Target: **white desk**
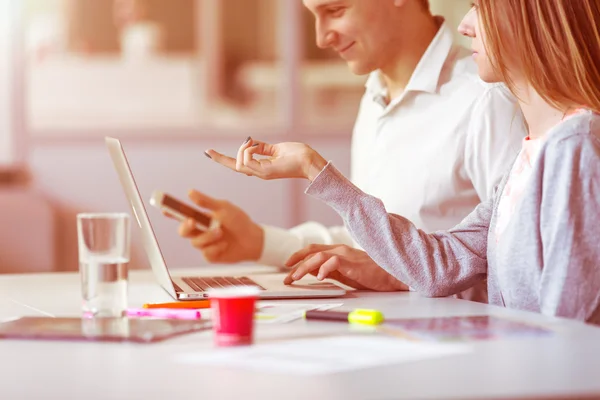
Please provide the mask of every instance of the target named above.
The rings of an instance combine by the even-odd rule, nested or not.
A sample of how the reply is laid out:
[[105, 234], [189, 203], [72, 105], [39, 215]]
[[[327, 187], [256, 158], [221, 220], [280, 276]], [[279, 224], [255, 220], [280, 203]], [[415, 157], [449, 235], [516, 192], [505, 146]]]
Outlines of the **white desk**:
[[[467, 398], [582, 397], [593, 394], [600, 398], [600, 329], [575, 322], [508, 310], [455, 299], [426, 299], [414, 293], [355, 293], [341, 300], [346, 308], [370, 307], [382, 310], [388, 318], [460, 315], [499, 315], [542, 324], [556, 330], [556, 335], [546, 338], [475, 342], [471, 353], [450, 357], [312, 378], [267, 374], [229, 368], [206, 368], [175, 363], [171, 355], [212, 349], [212, 332], [188, 335], [151, 345], [71, 342], [0, 341], [0, 399], [190, 399], [237, 399], [241, 398], [280, 399], [316, 399]], [[79, 316], [80, 297], [79, 278], [75, 273], [57, 274], [11, 275], [0, 276], [0, 319], [21, 315], [41, 315], [45, 313], [60, 316]], [[284, 325], [257, 325], [257, 342], [324, 334], [342, 334], [350, 329], [347, 324], [297, 321]], [[134, 271], [130, 277], [130, 305], [137, 306], [149, 301], [165, 301], [171, 299], [154, 282], [149, 271]], [[314, 300], [317, 304], [330, 301]], [[203, 270], [210, 275], [216, 271]]]

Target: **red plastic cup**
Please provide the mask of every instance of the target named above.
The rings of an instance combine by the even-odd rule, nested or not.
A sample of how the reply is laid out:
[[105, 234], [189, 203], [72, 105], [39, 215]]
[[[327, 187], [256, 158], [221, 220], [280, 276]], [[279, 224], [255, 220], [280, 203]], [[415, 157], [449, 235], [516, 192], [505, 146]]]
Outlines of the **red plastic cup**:
[[217, 346], [223, 347], [249, 345], [253, 343], [254, 316], [256, 301], [259, 295], [260, 290], [255, 287], [230, 287], [232, 288], [213, 289], [208, 292], [211, 305], [214, 337], [214, 341]]

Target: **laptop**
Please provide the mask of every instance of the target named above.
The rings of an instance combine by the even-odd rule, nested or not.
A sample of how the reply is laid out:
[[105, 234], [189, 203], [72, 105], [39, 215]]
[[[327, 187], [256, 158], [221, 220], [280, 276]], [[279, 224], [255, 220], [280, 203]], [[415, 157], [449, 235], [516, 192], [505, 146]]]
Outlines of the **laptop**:
[[120, 181], [137, 224], [141, 230], [143, 245], [153, 272], [158, 282], [167, 293], [177, 300], [191, 300], [208, 297], [207, 291], [213, 288], [221, 288], [231, 286], [255, 286], [260, 288], [260, 298], [319, 298], [343, 296], [346, 292], [342, 287], [330, 282], [311, 281], [309, 278], [306, 283], [295, 283], [291, 285], [284, 285], [282, 274], [262, 274], [238, 276], [171, 276], [154, 231], [122, 145], [118, 139], [106, 137], [105, 141]]

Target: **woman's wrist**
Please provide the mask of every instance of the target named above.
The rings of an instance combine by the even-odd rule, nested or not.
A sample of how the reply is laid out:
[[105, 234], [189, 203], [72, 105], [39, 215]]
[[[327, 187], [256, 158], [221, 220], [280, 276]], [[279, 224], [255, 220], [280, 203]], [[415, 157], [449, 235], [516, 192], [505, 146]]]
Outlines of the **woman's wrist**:
[[319, 154], [315, 150], [309, 154], [307, 164], [308, 165], [305, 173], [305, 177], [312, 182], [323, 169], [327, 165], [327, 161]]

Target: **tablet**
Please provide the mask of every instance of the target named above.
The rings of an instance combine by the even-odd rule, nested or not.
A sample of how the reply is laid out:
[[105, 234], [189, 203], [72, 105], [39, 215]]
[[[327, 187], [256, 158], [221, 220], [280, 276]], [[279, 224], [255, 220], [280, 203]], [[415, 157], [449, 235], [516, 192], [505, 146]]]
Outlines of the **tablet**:
[[0, 339], [26, 339], [49, 340], [76, 340], [149, 343], [163, 340], [180, 335], [210, 329], [210, 322], [199, 320], [124, 318], [62, 318], [40, 317], [23, 317], [0, 323]]

